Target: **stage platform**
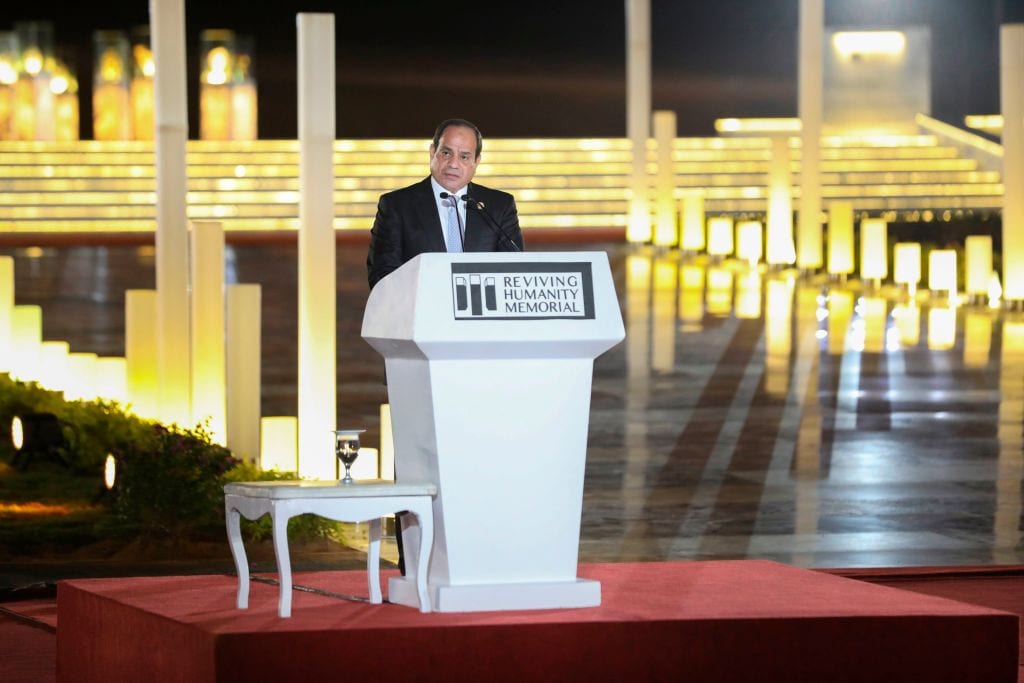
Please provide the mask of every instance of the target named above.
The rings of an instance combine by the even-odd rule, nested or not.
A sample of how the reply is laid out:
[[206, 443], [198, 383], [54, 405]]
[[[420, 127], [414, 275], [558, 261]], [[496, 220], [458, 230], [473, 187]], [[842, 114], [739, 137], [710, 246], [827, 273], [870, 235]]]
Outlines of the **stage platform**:
[[[696, 562], [600, 564], [580, 566], [580, 577], [602, 581], [603, 606], [589, 609], [428, 615], [397, 605], [372, 605], [316, 593], [296, 592], [292, 619], [277, 618], [277, 586], [253, 583], [249, 611], [234, 609], [236, 579], [228, 576], [156, 577], [65, 581], [58, 587], [57, 681], [99, 681], [266, 682], [345, 679], [356, 681], [696, 681], [963, 682], [1008, 683], [1018, 680], [1018, 615], [761, 560]], [[335, 594], [366, 595], [364, 571], [298, 573], [295, 583]]]

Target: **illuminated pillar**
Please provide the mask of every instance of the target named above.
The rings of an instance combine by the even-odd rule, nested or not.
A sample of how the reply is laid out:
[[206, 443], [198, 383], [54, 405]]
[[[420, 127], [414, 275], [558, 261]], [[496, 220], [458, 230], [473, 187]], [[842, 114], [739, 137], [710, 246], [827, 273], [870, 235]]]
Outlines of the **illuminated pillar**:
[[94, 366], [94, 376], [93, 393], [95, 397], [117, 402], [121, 405], [125, 404], [127, 400], [126, 361], [124, 357], [97, 357]]
[[772, 136], [772, 142], [769, 175], [769, 188], [766, 244], [767, 246], [766, 261], [770, 266], [783, 266], [792, 264], [795, 259], [795, 248], [793, 242], [793, 232], [790, 159], [788, 136]]
[[68, 379], [65, 394], [66, 400], [90, 400], [95, 397], [96, 371], [97, 354], [89, 352], [83, 353], [70, 353], [68, 357]]
[[261, 287], [256, 284], [232, 284], [227, 287], [227, 360], [226, 364], [227, 382], [227, 446], [238, 457], [253, 463], [260, 463], [261, 357]]
[[736, 224], [736, 256], [752, 267], [756, 267], [761, 260], [764, 250], [763, 245], [762, 226], [759, 221], [741, 221]]
[[10, 368], [10, 374], [12, 378], [22, 381], [34, 381], [38, 379], [38, 368], [42, 336], [42, 310], [40, 306], [34, 305], [15, 305], [12, 311], [11, 340], [12, 350]]
[[186, 425], [190, 420], [190, 337], [188, 283], [188, 225], [186, 213], [186, 143], [188, 135], [186, 85], [184, 0], [150, 0], [150, 15], [153, 38], [155, 104], [156, 220], [157, 339], [159, 355], [159, 395], [161, 416], [164, 421]]
[[14, 301], [14, 261], [12, 256], [0, 256], [0, 372], [7, 372], [11, 370], [12, 340], [12, 333]]
[[151, 45], [149, 26], [142, 26], [133, 28], [132, 35], [132, 77], [130, 89], [133, 140], [152, 140], [154, 136], [154, 86], [153, 79], [155, 70]]
[[222, 445], [226, 444], [226, 407], [224, 253], [224, 236], [221, 224], [216, 222], [195, 222], [191, 231], [190, 268], [191, 319], [192, 423], [206, 422], [212, 442]]
[[860, 239], [860, 276], [862, 280], [869, 280], [878, 285], [888, 274], [887, 253], [887, 222], [882, 219], [866, 219], [861, 222]]
[[992, 274], [993, 256], [991, 235], [972, 235], [965, 238], [965, 293], [974, 301], [982, 301], [987, 296]]
[[159, 419], [158, 354], [157, 329], [157, 294], [155, 290], [126, 290], [125, 295], [125, 352], [127, 381], [127, 400], [135, 414], [146, 419]]
[[68, 371], [67, 366], [70, 349], [68, 342], [62, 341], [44, 341], [40, 343], [38, 381], [46, 389], [57, 391], [64, 391]]
[[334, 14], [299, 13], [297, 18], [300, 167], [299, 229], [298, 363], [299, 475], [306, 477], [332, 480], [337, 472], [330, 432], [334, 430], [336, 418], [335, 264], [333, 143], [335, 134]]
[[929, 269], [928, 286], [933, 293], [944, 292], [951, 302], [956, 302], [958, 288], [957, 277], [957, 264], [956, 251], [951, 249], [947, 250], [936, 250], [929, 251]]
[[632, 169], [630, 185], [631, 191], [627, 229], [627, 242], [644, 243], [651, 241], [651, 231], [646, 164], [646, 145], [649, 134], [649, 124], [651, 112], [651, 85], [650, 0], [626, 0], [627, 52], [626, 134], [632, 145]]
[[233, 69], [234, 49], [234, 32], [224, 29], [207, 29], [200, 33], [200, 59], [201, 67], [199, 92], [200, 104], [200, 140], [231, 140], [231, 86], [230, 81]]
[[731, 255], [734, 249], [734, 227], [733, 218], [726, 216], [712, 217], [708, 222], [708, 238], [707, 251], [709, 255], [717, 257], [725, 257]]
[[237, 36], [231, 91], [231, 140], [257, 140], [258, 119], [257, 96], [257, 83], [255, 78], [253, 65], [254, 53], [251, 36]]
[[1024, 304], [1024, 89], [1021, 85], [1024, 81], [1024, 24], [1007, 24], [1000, 28], [1000, 104], [1003, 117], [1002, 141], [1003, 151], [1003, 181], [1004, 189], [1002, 219], [1002, 238], [1003, 296], [1005, 301], [1013, 305]]
[[696, 252], [705, 249], [706, 244], [705, 231], [705, 220], [704, 193], [700, 190], [688, 190], [683, 193], [681, 201], [681, 228], [680, 249], [686, 252]]
[[829, 205], [828, 254], [828, 274], [844, 278], [854, 271], [854, 220], [852, 203], [844, 201], [835, 201]]
[[894, 245], [894, 270], [893, 279], [896, 284], [906, 286], [909, 295], [912, 299], [916, 293], [916, 288], [921, 278], [921, 251], [920, 244], [903, 242]]
[[283, 472], [297, 472], [297, 438], [298, 428], [296, 416], [273, 416], [262, 418], [260, 422], [260, 469], [265, 470], [277, 470]]
[[676, 136], [676, 114], [671, 111], [656, 111], [653, 116], [654, 135], [657, 145], [656, 205], [655, 215], [654, 244], [658, 246], [676, 246], [678, 242], [674, 193], [675, 185], [675, 178], [673, 166], [673, 143]]
[[822, 232], [820, 218], [821, 204], [820, 157], [820, 143], [823, 114], [823, 78], [824, 0], [800, 0], [799, 12], [798, 65], [798, 114], [801, 121], [801, 174], [800, 181], [801, 193], [798, 219], [797, 252], [797, 266], [803, 270], [815, 270], [822, 266]]
[[132, 140], [131, 124], [132, 125], [130, 88], [129, 41], [123, 32], [114, 30], [102, 30], [93, 32], [94, 61], [92, 102], [93, 106], [93, 139], [98, 140]]
[[10, 31], [0, 31], [0, 140], [10, 140], [15, 139], [15, 126], [14, 117], [16, 97], [16, 85], [18, 78], [17, 64], [18, 60], [18, 52], [16, 34]]

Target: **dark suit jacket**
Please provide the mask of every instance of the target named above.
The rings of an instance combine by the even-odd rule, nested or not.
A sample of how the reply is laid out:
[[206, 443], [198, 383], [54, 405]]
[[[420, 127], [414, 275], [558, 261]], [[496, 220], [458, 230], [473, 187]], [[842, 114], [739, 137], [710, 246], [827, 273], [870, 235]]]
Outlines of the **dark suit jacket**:
[[[446, 252], [442, 228], [430, 178], [428, 177], [416, 184], [382, 195], [380, 199], [372, 230], [367, 262], [369, 284], [371, 288], [381, 279], [422, 252]], [[470, 182], [465, 193], [485, 205], [484, 209], [521, 250], [523, 244], [514, 197], [510, 194]], [[467, 206], [464, 251], [473, 252], [516, 251], [513, 247], [491, 227], [475, 206]]]

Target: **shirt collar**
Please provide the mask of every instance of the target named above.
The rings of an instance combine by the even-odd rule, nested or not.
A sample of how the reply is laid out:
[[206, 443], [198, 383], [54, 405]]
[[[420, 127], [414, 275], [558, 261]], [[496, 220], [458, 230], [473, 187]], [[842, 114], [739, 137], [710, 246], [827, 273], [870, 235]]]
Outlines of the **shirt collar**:
[[[433, 176], [430, 176], [430, 181], [433, 189], [435, 200], [439, 203], [441, 202], [440, 195], [441, 192], [448, 192], [446, 189], [439, 184]], [[468, 185], [459, 189], [455, 192], [449, 192], [452, 195], [459, 197], [464, 196], [467, 192]]]

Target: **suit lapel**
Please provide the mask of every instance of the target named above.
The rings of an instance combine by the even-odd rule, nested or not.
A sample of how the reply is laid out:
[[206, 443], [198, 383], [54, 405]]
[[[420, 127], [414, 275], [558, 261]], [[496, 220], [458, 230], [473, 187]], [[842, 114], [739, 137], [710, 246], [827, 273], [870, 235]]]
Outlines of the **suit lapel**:
[[[489, 251], [485, 248], [481, 249], [479, 245], [480, 239], [482, 235], [487, 234], [484, 231], [488, 230], [487, 226], [483, 224], [483, 219], [479, 214], [477, 209], [467, 206], [466, 217], [465, 244], [464, 251], [479, 251], [477, 250]], [[471, 182], [465, 191], [465, 193], [477, 199], [478, 189]]]
[[429, 251], [442, 252], [446, 251], [442, 228], [436, 202], [433, 195], [432, 185], [429, 176], [419, 184], [415, 206], [416, 216], [418, 220], [418, 229], [423, 230], [425, 242], [429, 248]]

